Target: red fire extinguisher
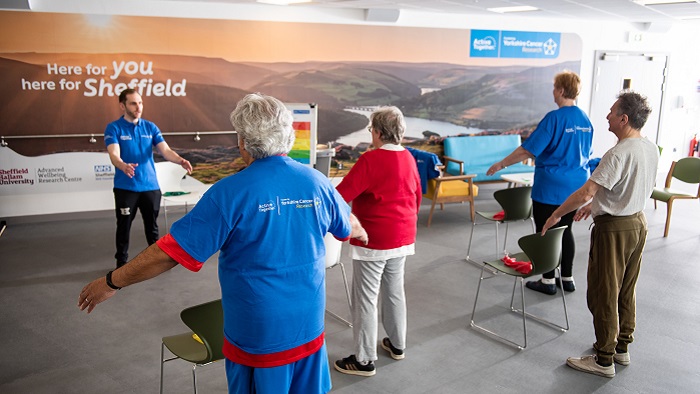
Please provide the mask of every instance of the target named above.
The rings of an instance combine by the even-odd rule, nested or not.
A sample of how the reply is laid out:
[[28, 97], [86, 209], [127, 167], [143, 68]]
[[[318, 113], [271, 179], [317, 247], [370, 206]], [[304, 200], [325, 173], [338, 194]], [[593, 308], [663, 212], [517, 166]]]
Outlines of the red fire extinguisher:
[[692, 157], [697, 150], [697, 146], [698, 142], [697, 139], [697, 135], [698, 134], [694, 135], [690, 142], [690, 147], [688, 155], [688, 157]]

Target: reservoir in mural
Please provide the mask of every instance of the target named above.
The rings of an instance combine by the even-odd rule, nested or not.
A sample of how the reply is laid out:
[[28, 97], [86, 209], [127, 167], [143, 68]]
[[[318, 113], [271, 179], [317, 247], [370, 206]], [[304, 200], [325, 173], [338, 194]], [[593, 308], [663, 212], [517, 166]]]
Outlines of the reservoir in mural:
[[[484, 130], [455, 125], [447, 122], [410, 117], [405, 117], [406, 125], [406, 132], [404, 137], [419, 139], [427, 138], [422, 132], [429, 131], [444, 136], [452, 136], [462, 134], [474, 134], [482, 132]], [[371, 142], [371, 138], [366, 127], [340, 138], [335, 142], [347, 145], [354, 146], [364, 142]], [[377, 107], [364, 107], [360, 108], [345, 108], [346, 111], [352, 112], [364, 115], [369, 119], [371, 114]], [[319, 141], [319, 143], [324, 143], [324, 141]]]

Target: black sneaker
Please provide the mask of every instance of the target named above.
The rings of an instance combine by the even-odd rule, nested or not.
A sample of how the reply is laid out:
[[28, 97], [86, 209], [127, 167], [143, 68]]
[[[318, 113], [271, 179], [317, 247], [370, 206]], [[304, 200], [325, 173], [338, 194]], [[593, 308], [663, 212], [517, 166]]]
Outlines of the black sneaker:
[[354, 354], [350, 356], [334, 362], [334, 366], [336, 370], [342, 373], [351, 375], [364, 376], [374, 376], [376, 372], [374, 364], [370, 361], [367, 365], [363, 365], [358, 362]]
[[526, 282], [526, 287], [532, 290], [540, 292], [549, 295], [555, 295], [557, 291], [555, 284], [545, 284], [540, 280], [535, 281], [530, 281]]
[[395, 348], [391, 343], [389, 337], [384, 337], [381, 343], [381, 347], [385, 350], [389, 352], [391, 357], [395, 360], [400, 360], [405, 358], [405, 355], [403, 350]]
[[563, 285], [563, 290], [567, 292], [571, 292], [575, 291], [575, 283], [572, 279], [572, 281], [562, 281], [558, 276], [556, 279], [556, 286], [562, 288], [562, 283]]

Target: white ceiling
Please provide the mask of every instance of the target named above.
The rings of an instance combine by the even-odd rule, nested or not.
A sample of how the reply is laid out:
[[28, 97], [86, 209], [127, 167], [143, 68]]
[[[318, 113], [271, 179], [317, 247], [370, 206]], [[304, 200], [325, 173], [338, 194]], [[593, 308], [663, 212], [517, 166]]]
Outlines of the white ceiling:
[[[700, 22], [700, 0], [690, 3], [677, 3], [645, 6], [631, 0], [465, 0], [315, 0], [310, 3], [290, 5], [288, 7], [324, 7], [358, 9], [394, 9], [424, 12], [476, 15], [499, 15], [487, 10], [487, 8], [524, 5], [536, 7], [538, 11], [525, 12], [510, 14], [519, 17], [529, 17], [571, 19], [580, 19], [644, 23], [649, 22], [659, 22], [676, 23], [685, 18], [694, 18], [688, 21], [694, 23]], [[179, 1], [236, 4], [256, 4], [257, 0], [164, 0], [168, 1]]]

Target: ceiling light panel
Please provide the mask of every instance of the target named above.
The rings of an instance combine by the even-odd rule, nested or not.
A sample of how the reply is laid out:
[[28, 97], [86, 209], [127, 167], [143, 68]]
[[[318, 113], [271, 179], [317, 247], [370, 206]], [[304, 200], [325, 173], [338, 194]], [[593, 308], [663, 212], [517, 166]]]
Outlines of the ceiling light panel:
[[487, 10], [492, 12], [501, 13], [524, 12], [536, 11], [539, 9], [538, 8], [530, 6], [507, 6], [509, 7], [504, 7], [488, 8]]

